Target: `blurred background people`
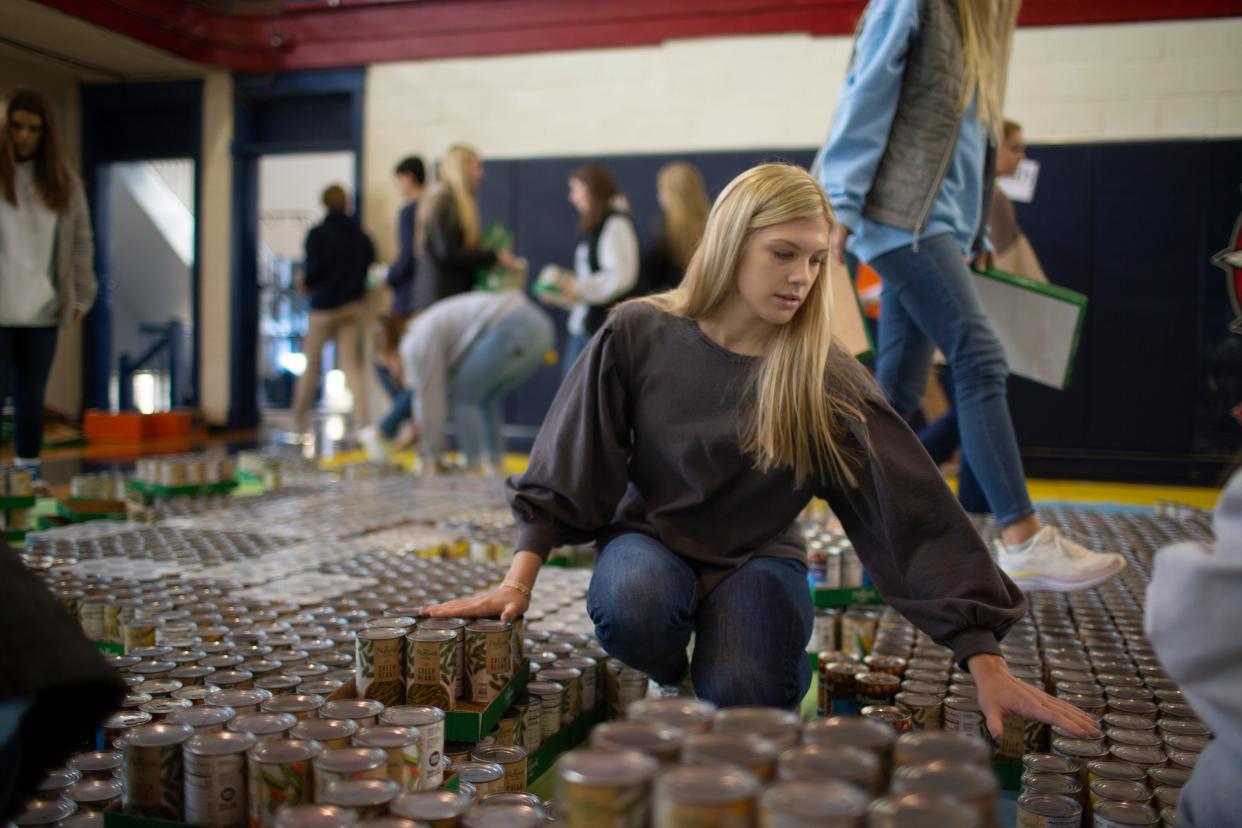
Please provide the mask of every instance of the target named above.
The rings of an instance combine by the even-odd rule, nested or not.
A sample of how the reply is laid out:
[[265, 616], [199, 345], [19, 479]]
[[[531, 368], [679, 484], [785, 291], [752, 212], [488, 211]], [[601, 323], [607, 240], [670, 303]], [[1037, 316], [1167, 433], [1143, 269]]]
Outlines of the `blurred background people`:
[[327, 212], [322, 222], [311, 229], [306, 238], [303, 288], [309, 295], [310, 311], [302, 348], [307, 365], [295, 386], [293, 411], [295, 428], [302, 435], [311, 427], [310, 414], [318, 389], [322, 365], [322, 350], [329, 341], [335, 342], [336, 361], [343, 371], [353, 398], [352, 421], [356, 429], [369, 423], [366, 383], [363, 373], [363, 345], [362, 336], [365, 313], [363, 298], [366, 291], [367, 272], [374, 259], [374, 248], [370, 239], [347, 212], [347, 198], [344, 189], [337, 184], [324, 189], [321, 200]]
[[663, 292], [674, 288], [680, 283], [690, 259], [701, 240], [711, 206], [701, 174], [695, 165], [686, 162], [673, 162], [662, 167], [657, 174], [657, 199], [661, 212], [653, 240], [643, 251], [640, 266], [639, 291], [644, 294]]

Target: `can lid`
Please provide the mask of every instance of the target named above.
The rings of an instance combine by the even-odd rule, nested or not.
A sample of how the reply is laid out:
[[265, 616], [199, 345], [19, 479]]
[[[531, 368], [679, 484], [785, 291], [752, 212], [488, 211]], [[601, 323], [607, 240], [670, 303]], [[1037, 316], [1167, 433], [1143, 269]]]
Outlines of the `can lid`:
[[19, 826], [52, 825], [72, 815], [76, 811], [76, 806], [72, 801], [61, 798], [52, 799], [34, 799], [27, 802], [24, 810], [13, 821]]
[[393, 726], [386, 725], [365, 727], [359, 730], [354, 739], [355, 745], [385, 749], [396, 748], [421, 743], [422, 739], [421, 735], [417, 729], [405, 726]]
[[388, 804], [401, 793], [401, 785], [392, 779], [350, 779], [330, 782], [325, 786], [325, 790], [316, 794], [323, 803], [351, 808], [380, 806]]
[[902, 766], [893, 773], [892, 788], [893, 792], [944, 793], [959, 800], [973, 800], [996, 796], [998, 792], [998, 781], [991, 771], [980, 767], [943, 760], [936, 760], [931, 762]]
[[1089, 774], [1097, 779], [1129, 781], [1142, 781], [1147, 777], [1144, 768], [1129, 762], [1103, 759], [1088, 761], [1087, 766]]
[[403, 793], [390, 803], [389, 808], [390, 813], [409, 819], [430, 821], [458, 819], [472, 806], [470, 800], [452, 791], [424, 791]]
[[776, 815], [795, 817], [809, 821], [845, 818], [862, 819], [869, 799], [852, 785], [832, 780], [814, 781], [784, 781], [768, 788], [760, 795], [759, 804], [761, 811]]
[[303, 804], [291, 806], [284, 806], [277, 812], [274, 828], [341, 828], [357, 824], [357, 818], [353, 811], [332, 805], [320, 804]]
[[378, 748], [358, 747], [327, 748], [314, 759], [314, 764], [317, 769], [333, 772], [359, 772], [373, 769], [387, 765], [387, 754]]
[[1028, 771], [1021, 776], [1021, 785], [1023, 790], [1038, 793], [1064, 795], [1077, 797], [1082, 791], [1082, 785], [1077, 776], [1058, 773]]
[[292, 713], [312, 711], [321, 708], [325, 701], [323, 696], [316, 694], [281, 694], [262, 702], [261, 708], [264, 712], [279, 713]]
[[194, 734], [194, 729], [187, 725], [161, 723], [144, 725], [127, 730], [120, 740], [122, 746], [133, 747], [162, 747], [182, 744], [190, 739]]
[[802, 741], [808, 744], [820, 744], [847, 745], [879, 751], [888, 751], [896, 739], [896, 734], [891, 727], [872, 720], [860, 717], [835, 716], [810, 722], [803, 728]]
[[290, 730], [298, 721], [291, 713], [268, 713], [260, 712], [245, 714], [237, 717], [228, 722], [227, 728], [231, 731], [252, 733], [257, 736], [284, 733]]
[[337, 718], [360, 719], [372, 718], [385, 712], [385, 707], [383, 703], [377, 700], [369, 699], [345, 699], [326, 702], [320, 709], [320, 716], [324, 718]]
[[70, 768], [61, 768], [49, 772], [40, 783], [38, 787], [39, 792], [58, 791], [63, 791], [82, 779], [82, 775], [80, 771]]
[[558, 683], [550, 682], [533, 682], [528, 684], [525, 691], [531, 694], [540, 696], [545, 695], [554, 695], [563, 692], [563, 686]]
[[[712, 720], [717, 710], [715, 705], [704, 700], [681, 697], [638, 699], [629, 705], [626, 712], [629, 719], [657, 721], [663, 723], [693, 729]], [[549, 671], [541, 672], [541, 676], [549, 676]]]
[[198, 705], [186, 709], [178, 710], [170, 714], [165, 720], [168, 724], [182, 724], [197, 728], [225, 724], [231, 721], [236, 715], [236, 711], [232, 707], [203, 705]]
[[1115, 801], [1147, 801], [1152, 794], [1145, 784], [1140, 782], [1116, 779], [1096, 779], [1090, 783], [1090, 789], [1093, 799], [1103, 799]]
[[700, 804], [725, 804], [749, 799], [755, 796], [760, 786], [759, 779], [749, 772], [738, 768], [684, 766], [671, 771], [659, 777], [656, 782], [657, 796], [676, 802]]
[[433, 725], [444, 722], [445, 718], [444, 711], [433, 706], [423, 705], [398, 705], [386, 708], [380, 715], [380, 720], [383, 724], [414, 727]]
[[290, 729], [290, 736], [295, 739], [307, 740], [328, 741], [350, 737], [357, 733], [359, 728], [354, 720], [313, 718], [300, 721]]
[[579, 749], [564, 755], [557, 766], [558, 775], [562, 781], [572, 784], [603, 787], [640, 785], [650, 781], [661, 767], [656, 760], [635, 751], [607, 751], [595, 749]]
[[102, 751], [75, 754], [67, 762], [68, 767], [84, 773], [89, 773], [109, 771], [120, 768], [122, 763], [122, 757], [119, 751]]
[[1146, 747], [1126, 745], [1114, 745], [1107, 750], [1114, 757], [1124, 762], [1130, 762], [1141, 766], [1160, 765], [1166, 764], [1168, 758], [1164, 750], [1157, 747]]
[[205, 699], [206, 704], [214, 706], [227, 706], [235, 708], [241, 708], [258, 705], [274, 695], [269, 691], [258, 688], [221, 689], [208, 695]]
[[249, 755], [254, 762], [272, 764], [282, 764], [313, 759], [321, 754], [326, 749], [319, 741], [300, 739], [281, 739], [261, 742], [250, 751]]
[[80, 805], [87, 805], [92, 803], [107, 802], [117, 799], [123, 795], [125, 788], [124, 782], [118, 778], [108, 779], [93, 778], [79, 781], [73, 784], [67, 793], [69, 798]]
[[436, 629], [420, 628], [404, 636], [408, 640], [419, 642], [441, 643], [458, 640], [456, 631], [445, 629]]
[[522, 761], [527, 758], [528, 753], [524, 747], [517, 745], [507, 745], [496, 744], [476, 747], [470, 753], [471, 759], [478, 762], [487, 763], [493, 763], [501, 765], [510, 764]]
[[454, 764], [460, 779], [473, 783], [490, 783], [502, 778], [504, 774], [503, 768], [494, 761], [467, 761]]
[[513, 629], [513, 623], [489, 619], [483, 619], [468, 624], [466, 627], [467, 632], [482, 633], [493, 633], [508, 632]]
[[471, 808], [462, 821], [463, 828], [539, 828], [547, 821], [542, 808], [520, 803], [481, 803]]
[[186, 743], [185, 751], [189, 754], [203, 756], [220, 756], [246, 752], [253, 748], [258, 742], [257, 738], [253, 733], [247, 732], [223, 731], [197, 734]]
[[981, 828], [983, 821], [978, 811], [971, 807], [941, 794], [911, 793], [907, 794], [891, 794], [873, 801], [867, 810], [868, 828], [899, 828], [912, 825], [923, 826], [952, 825], [956, 828]]
[[399, 627], [369, 627], [357, 632], [357, 638], [372, 641], [381, 640], [390, 640], [399, 639], [405, 636], [409, 631], [409, 627], [397, 626]]
[[1154, 809], [1141, 803], [1129, 802], [1099, 801], [1094, 807], [1095, 815], [1123, 826], [1154, 826], [1158, 824], [1159, 818]]

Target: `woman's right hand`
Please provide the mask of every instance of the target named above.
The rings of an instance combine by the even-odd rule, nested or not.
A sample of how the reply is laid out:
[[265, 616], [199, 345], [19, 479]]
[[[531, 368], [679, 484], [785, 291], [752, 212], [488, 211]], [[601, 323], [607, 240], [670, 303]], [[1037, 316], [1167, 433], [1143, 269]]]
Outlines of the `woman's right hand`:
[[512, 252], [507, 249], [502, 249], [497, 252], [497, 263], [507, 270], [514, 271], [521, 270], [524, 262], [519, 258], [514, 256]]
[[517, 589], [502, 586], [494, 590], [470, 597], [451, 601], [425, 608], [423, 614], [433, 617], [499, 617], [502, 621], [511, 622], [526, 611], [530, 603], [530, 597]]

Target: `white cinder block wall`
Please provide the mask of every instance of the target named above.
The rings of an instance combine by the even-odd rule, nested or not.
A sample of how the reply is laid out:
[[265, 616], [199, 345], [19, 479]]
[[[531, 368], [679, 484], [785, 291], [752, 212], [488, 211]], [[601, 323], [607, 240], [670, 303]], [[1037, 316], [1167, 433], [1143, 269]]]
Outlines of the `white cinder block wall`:
[[[826, 135], [850, 55], [852, 38], [779, 35], [672, 41], [661, 46], [382, 64], [370, 66], [367, 83], [364, 186], [367, 225], [385, 258], [393, 256], [393, 220], [398, 206], [390, 171], [399, 159], [414, 151], [430, 161], [458, 140], [473, 144], [491, 159], [819, 146]], [[1242, 23], [1242, 17], [1175, 22], [1020, 29], [1016, 35], [1007, 108], [1033, 142], [1242, 136]]]

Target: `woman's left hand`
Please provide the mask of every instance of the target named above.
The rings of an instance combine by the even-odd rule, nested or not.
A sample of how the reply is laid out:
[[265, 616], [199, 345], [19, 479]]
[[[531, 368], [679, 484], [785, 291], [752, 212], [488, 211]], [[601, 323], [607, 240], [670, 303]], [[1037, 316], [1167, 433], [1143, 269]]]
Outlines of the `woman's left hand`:
[[73, 314], [72, 318], [74, 323], [80, 323], [84, 318], [87, 312], [84, 308], [76, 308], [73, 310]]
[[995, 263], [995, 254], [991, 251], [984, 251], [977, 256], [972, 263], [974, 270], [981, 272], [985, 272], [993, 267]]
[[978, 654], [968, 659], [968, 665], [978, 690], [978, 701], [993, 737], [999, 739], [1004, 729], [1004, 718], [1008, 714], [1057, 726], [1074, 733], [1081, 738], [1100, 738], [1102, 733], [1093, 719], [1082, 710], [1017, 679], [1010, 672], [1002, 657], [991, 654]]

